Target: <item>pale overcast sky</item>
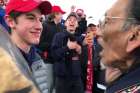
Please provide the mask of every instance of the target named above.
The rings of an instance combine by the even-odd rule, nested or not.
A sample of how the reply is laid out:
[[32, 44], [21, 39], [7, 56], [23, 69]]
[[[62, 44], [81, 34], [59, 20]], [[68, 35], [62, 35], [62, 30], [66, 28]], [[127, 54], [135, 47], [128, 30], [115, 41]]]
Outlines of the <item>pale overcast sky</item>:
[[110, 6], [111, 8], [111, 5], [117, 0], [49, 0], [52, 4], [53, 5], [58, 5], [62, 7], [62, 9], [66, 11], [67, 13], [65, 16], [64, 14], [64, 18], [65, 18], [70, 11], [70, 7], [73, 5], [76, 6], [76, 9], [81, 8], [84, 10], [87, 16], [87, 19], [90, 15], [91, 16], [96, 20], [98, 20], [105, 12]]

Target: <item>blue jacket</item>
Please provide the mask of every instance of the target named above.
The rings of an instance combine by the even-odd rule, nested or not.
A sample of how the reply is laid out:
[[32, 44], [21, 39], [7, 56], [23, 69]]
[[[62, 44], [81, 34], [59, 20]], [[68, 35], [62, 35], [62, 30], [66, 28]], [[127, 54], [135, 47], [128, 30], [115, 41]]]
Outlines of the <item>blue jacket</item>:
[[42, 93], [51, 93], [51, 89], [50, 91], [51, 88], [47, 85], [49, 85], [47, 81], [47, 80], [49, 76], [47, 74], [47, 70], [46, 66], [44, 62], [41, 58], [36, 52], [36, 50], [33, 46], [33, 48], [31, 48], [30, 52], [27, 54], [26, 54], [22, 51], [21, 51], [24, 57], [28, 63], [30, 68], [32, 72], [32, 76], [34, 80], [34, 81], [38, 87], [41, 92]]
[[9, 29], [7, 24], [6, 23], [4, 18], [5, 14], [5, 13], [4, 9], [0, 7], [0, 23], [8, 32]]
[[[74, 51], [75, 50], [70, 50], [67, 46], [67, 42], [69, 37], [70, 38], [72, 39], [70, 33], [66, 31], [62, 31], [64, 32], [60, 32], [55, 35], [52, 43], [52, 57], [53, 57], [55, 61], [54, 65], [54, 69], [56, 76], [67, 76], [65, 77], [69, 76], [67, 77], [76, 76], [80, 76], [81, 72], [81, 70], [80, 61], [78, 60], [75, 61], [77, 62], [73, 62], [73, 60], [71, 60], [74, 55], [75, 57], [75, 53], [77, 55]], [[84, 37], [80, 37], [74, 36], [76, 41], [81, 45], [83, 38]]]
[[139, 75], [140, 71], [140, 66], [139, 66], [123, 75], [115, 82], [110, 86], [107, 88], [106, 93], [140, 93], [140, 73]]
[[46, 59], [43, 55], [42, 57], [45, 61], [45, 62], [49, 63], [53, 63], [53, 59], [51, 55], [51, 46], [54, 35], [58, 32], [64, 31], [63, 30], [63, 28], [61, 23], [57, 24], [54, 23], [54, 21], [50, 22], [49, 21], [45, 21], [43, 24], [43, 30], [41, 36], [39, 45], [37, 46], [39, 50], [43, 53], [43, 52], [47, 52], [48, 54]]

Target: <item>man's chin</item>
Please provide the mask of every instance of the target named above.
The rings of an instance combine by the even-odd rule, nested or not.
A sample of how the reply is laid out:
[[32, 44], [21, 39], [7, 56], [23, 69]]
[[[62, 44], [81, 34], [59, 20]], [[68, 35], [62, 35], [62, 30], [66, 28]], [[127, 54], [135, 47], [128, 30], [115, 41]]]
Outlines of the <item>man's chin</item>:
[[75, 32], [76, 31], [70, 30], [69, 33], [74, 34]]
[[104, 66], [109, 66], [110, 65], [108, 61], [103, 58], [101, 58], [101, 61]]

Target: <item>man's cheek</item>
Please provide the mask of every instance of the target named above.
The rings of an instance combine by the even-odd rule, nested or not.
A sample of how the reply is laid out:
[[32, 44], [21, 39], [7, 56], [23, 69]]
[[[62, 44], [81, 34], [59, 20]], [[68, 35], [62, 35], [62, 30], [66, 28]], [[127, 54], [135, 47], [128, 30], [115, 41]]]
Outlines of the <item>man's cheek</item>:
[[115, 59], [116, 61], [117, 57], [117, 56], [115, 52], [110, 50], [105, 50], [101, 53], [103, 53], [102, 58], [102, 62], [106, 65], [112, 65], [114, 62]]

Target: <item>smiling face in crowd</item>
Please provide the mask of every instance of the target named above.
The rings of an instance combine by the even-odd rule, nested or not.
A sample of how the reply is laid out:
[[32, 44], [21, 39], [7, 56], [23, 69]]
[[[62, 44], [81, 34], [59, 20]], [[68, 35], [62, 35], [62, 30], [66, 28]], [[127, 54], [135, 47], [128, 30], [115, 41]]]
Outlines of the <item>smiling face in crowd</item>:
[[39, 9], [37, 9], [37, 8], [29, 12], [25, 13], [23, 13], [16, 18], [16, 20], [12, 18], [9, 16], [6, 17], [7, 22], [9, 26], [11, 29], [11, 37], [15, 43], [16, 43], [18, 47], [28, 47], [35, 44], [38, 44], [40, 40], [40, 36], [43, 28], [42, 25], [42, 15]]

